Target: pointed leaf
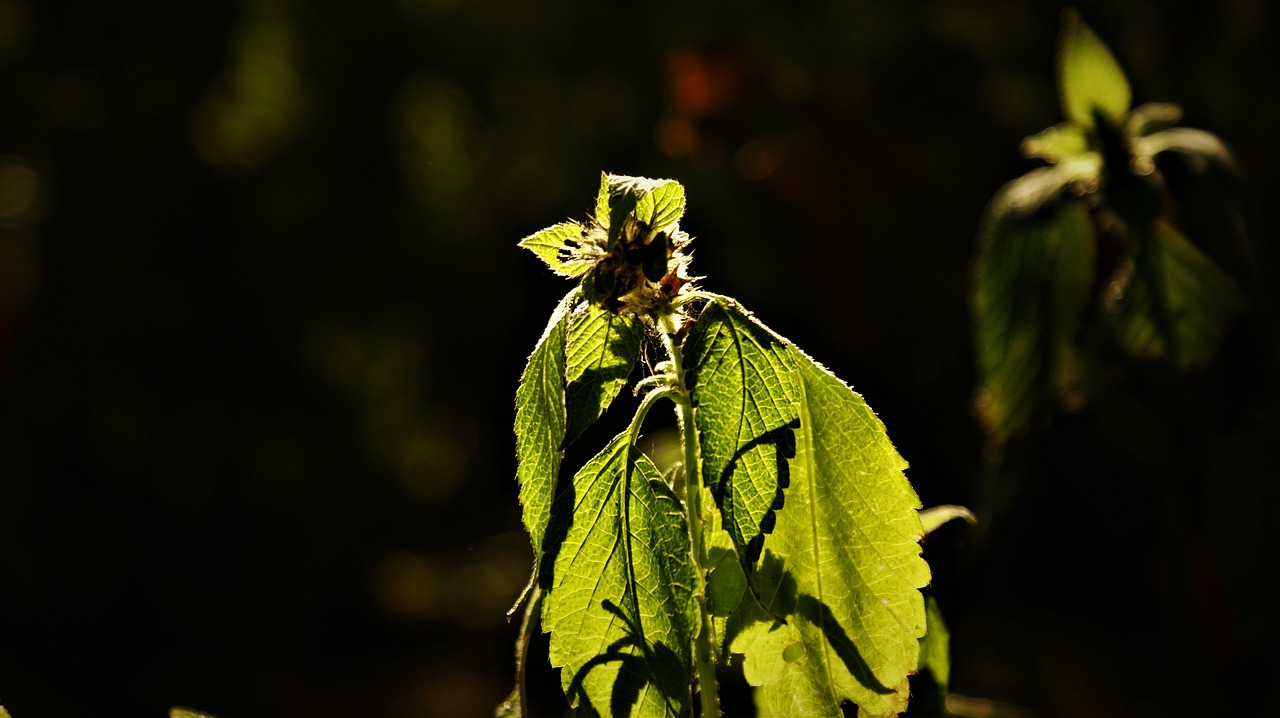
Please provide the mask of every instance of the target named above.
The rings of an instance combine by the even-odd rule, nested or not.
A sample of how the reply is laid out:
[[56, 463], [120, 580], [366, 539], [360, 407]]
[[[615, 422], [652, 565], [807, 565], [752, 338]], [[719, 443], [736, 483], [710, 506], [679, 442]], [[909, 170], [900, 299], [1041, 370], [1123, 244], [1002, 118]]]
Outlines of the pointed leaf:
[[956, 505], [941, 505], [928, 508], [920, 512], [920, 517], [924, 534], [928, 535], [944, 524], [955, 519], [963, 519], [971, 525], [977, 525], [977, 518], [968, 507]]
[[[907, 466], [887, 438], [882, 424], [857, 393], [799, 351], [792, 348], [800, 388], [797, 456], [792, 463], [792, 484], [772, 535], [765, 542], [766, 554], [756, 584], [774, 612], [787, 615], [787, 629], [763, 621], [741, 633], [732, 650], [758, 653], [762, 641], [773, 654], [746, 656], [776, 670], [766, 672], [760, 698], [773, 715], [809, 715], [812, 705], [836, 705], [846, 698], [859, 705], [861, 715], [891, 715], [905, 707], [908, 674], [916, 671], [920, 638], [925, 632], [924, 602], [918, 589], [929, 582], [929, 570], [920, 555], [921, 524], [917, 512], [919, 501], [902, 472]], [[804, 646], [784, 648], [780, 670], [776, 650], [788, 638], [779, 638], [780, 631], [793, 629]], [[781, 561], [781, 571], [768, 569], [773, 561]]]
[[1142, 138], [1157, 132], [1173, 127], [1182, 119], [1183, 113], [1180, 106], [1172, 103], [1143, 103], [1134, 108], [1126, 120], [1125, 131], [1130, 138]]
[[1235, 160], [1226, 145], [1214, 134], [1201, 130], [1190, 128], [1171, 128], [1144, 136], [1137, 144], [1137, 151], [1148, 156], [1154, 156], [1164, 152], [1175, 152], [1188, 159], [1196, 170], [1202, 171], [1211, 165], [1233, 172], [1236, 168]]
[[564, 297], [552, 315], [545, 331], [530, 357], [522, 375], [516, 396], [517, 479], [520, 486], [520, 498], [523, 508], [523, 519], [532, 541], [536, 560], [540, 559], [561, 461], [566, 425], [565, 394], [565, 340], [572, 306], [577, 300], [578, 294], [576, 288]]
[[607, 230], [610, 226], [610, 216], [611, 176], [607, 173], [601, 173], [601, 181], [596, 200], [595, 213], [595, 221], [603, 228]]
[[690, 388], [703, 459], [703, 480], [710, 487], [722, 514], [724, 526], [732, 537], [748, 575], [760, 552], [760, 548], [773, 523], [773, 514], [780, 505], [789, 481], [788, 459], [795, 454], [796, 390], [788, 347], [732, 303], [710, 301], [693, 326], [685, 343]]
[[692, 672], [691, 646], [698, 620], [692, 592], [697, 578], [692, 567], [688, 532], [681, 506], [650, 461], [629, 445], [625, 431], [581, 470], [558, 499], [566, 508], [556, 514], [572, 517], [554, 563], [552, 589], [545, 599], [544, 625], [551, 634], [550, 655], [552, 666], [559, 667], [565, 692], [574, 706], [616, 716], [679, 716], [689, 711]]
[[1067, 119], [1091, 129], [1095, 123], [1095, 109], [1119, 128], [1131, 104], [1131, 90], [1127, 79], [1111, 52], [1091, 29], [1072, 15], [1068, 17], [1061, 36], [1058, 57], [1059, 87], [1064, 113]]
[[654, 231], [664, 230], [677, 222], [683, 214], [685, 207], [685, 194], [683, 186], [675, 180], [659, 180], [639, 197], [636, 209], [636, 217], [647, 224]]
[[906, 465], [889, 441], [880, 422], [857, 394], [790, 344], [786, 344], [794, 371], [795, 403], [798, 411], [797, 454], [791, 462], [791, 487], [752, 579], [764, 607], [745, 597], [723, 629], [731, 652], [743, 655], [743, 669], [748, 682], [756, 686], [759, 715], [800, 716], [841, 716], [840, 702], [848, 699], [859, 705], [861, 715], [892, 715], [904, 709], [908, 695], [907, 675], [917, 669], [919, 637], [925, 633], [924, 607], [919, 588], [929, 581], [929, 570], [920, 555], [919, 501], [902, 472]]
[[1148, 235], [1139, 237], [1140, 253], [1112, 280], [1121, 290], [1108, 298], [1106, 308], [1115, 320], [1118, 338], [1122, 346], [1133, 355], [1148, 358], [1169, 358], [1183, 369], [1207, 365], [1213, 359], [1230, 320], [1244, 308], [1245, 301], [1232, 279], [1174, 228], [1159, 221]]
[[598, 419], [624, 386], [638, 358], [644, 336], [644, 326], [634, 315], [616, 315], [593, 304], [584, 304], [570, 319], [566, 344], [565, 369], [568, 381], [567, 394], [568, 425], [564, 441], [565, 447], [575, 441], [581, 433]]
[[1071, 387], [1076, 367], [1075, 333], [1093, 284], [1095, 246], [1093, 224], [1087, 207], [1079, 201], [1064, 201], [1054, 206], [1046, 199], [1029, 211], [1009, 198], [1021, 192], [1018, 179], [1002, 190], [989, 208], [975, 261], [971, 300], [976, 326], [975, 339], [982, 384], [976, 407], [991, 440], [999, 445], [1027, 427], [1038, 413], [1056, 403], [1060, 395]]
[[594, 263], [589, 259], [576, 259], [573, 251], [584, 236], [584, 227], [579, 223], [570, 221], [554, 225], [525, 238], [518, 243], [519, 246], [529, 250], [545, 262], [550, 269], [564, 277], [577, 277], [587, 271]]

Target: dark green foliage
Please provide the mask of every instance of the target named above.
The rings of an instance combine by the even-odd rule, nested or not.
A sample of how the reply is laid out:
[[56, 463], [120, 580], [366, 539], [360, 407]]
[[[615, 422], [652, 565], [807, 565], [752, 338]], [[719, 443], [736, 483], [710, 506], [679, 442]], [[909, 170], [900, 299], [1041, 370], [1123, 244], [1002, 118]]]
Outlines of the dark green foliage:
[[1213, 163], [1230, 169], [1230, 155], [1216, 139], [1202, 131], [1171, 127], [1182, 115], [1176, 106], [1153, 103], [1130, 109], [1131, 89], [1115, 58], [1093, 32], [1069, 13], [1060, 43], [1058, 62], [1059, 92], [1067, 122], [1025, 139], [1023, 153], [1052, 163], [1005, 185], [988, 207], [979, 242], [971, 292], [981, 386], [975, 405], [991, 443], [999, 447], [1061, 405], [1078, 408], [1094, 380], [1084, 376], [1090, 361], [1081, 338], [1104, 319], [1116, 345], [1136, 358], [1167, 361], [1182, 369], [1202, 367], [1211, 361], [1232, 318], [1245, 307], [1236, 283], [1176, 229], [1168, 215], [1176, 211], [1158, 164], [1166, 152], [1192, 157], [1202, 169]]

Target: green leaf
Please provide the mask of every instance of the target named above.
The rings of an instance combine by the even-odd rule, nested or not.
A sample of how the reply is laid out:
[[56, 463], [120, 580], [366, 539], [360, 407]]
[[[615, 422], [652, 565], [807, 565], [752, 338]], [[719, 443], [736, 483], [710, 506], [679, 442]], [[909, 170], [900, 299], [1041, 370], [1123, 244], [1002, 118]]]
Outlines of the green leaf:
[[1133, 109], [1126, 120], [1125, 133], [1132, 138], [1142, 138], [1154, 133], [1173, 127], [1182, 119], [1183, 113], [1180, 106], [1170, 103], [1145, 103]]
[[656, 180], [652, 186], [647, 187], [637, 202], [636, 211], [637, 219], [643, 221], [654, 231], [664, 230], [679, 221], [685, 209], [685, 194], [683, 186], [675, 180]]
[[[651, 231], [662, 231], [679, 221], [685, 209], [685, 194], [683, 186], [675, 180], [647, 178], [604, 174], [601, 179], [601, 185], [597, 196], [595, 214], [597, 222], [607, 229], [612, 229], [627, 212], [632, 212], [636, 220], [646, 223]], [[635, 204], [627, 206], [620, 210], [619, 196], [633, 196]]]
[[[215, 718], [211, 714], [205, 713], [182, 707], [172, 707], [169, 712], [169, 718]], [[0, 718], [8, 718], [8, 715], [0, 707]]]
[[[1027, 176], [1004, 187], [988, 210], [974, 266], [971, 300], [976, 325], [975, 340], [982, 384], [976, 407], [991, 440], [999, 445], [1027, 427], [1040, 412], [1056, 403], [1060, 395], [1072, 387], [1077, 363], [1074, 336], [1093, 284], [1095, 244], [1092, 220], [1084, 202], [1060, 201], [1048, 194], [1028, 207], [1013, 198], [1028, 191], [1020, 188]], [[1030, 192], [1046, 193], [1038, 187]]]
[[1229, 149], [1217, 136], [1205, 131], [1191, 128], [1171, 128], [1150, 134], [1140, 139], [1136, 144], [1136, 151], [1142, 155], [1153, 156], [1166, 152], [1174, 152], [1189, 160], [1193, 169], [1202, 172], [1210, 166], [1216, 166], [1231, 172], [1236, 170], [1235, 161]]
[[919, 671], [930, 675], [938, 689], [939, 705], [943, 704], [948, 691], [950, 662], [949, 645], [949, 633], [935, 599], [930, 595], [926, 600], [926, 614], [927, 632], [920, 640]]
[[610, 226], [610, 198], [612, 193], [611, 178], [612, 176], [607, 173], [601, 173], [601, 181], [596, 200], [595, 215], [595, 221], [603, 228], [607, 230]]
[[795, 348], [789, 346], [796, 375], [799, 423], [796, 458], [791, 462], [791, 486], [773, 532], [765, 541], [765, 553], [754, 582], [769, 611], [786, 616], [786, 623], [760, 619], [742, 628], [732, 639], [731, 651], [744, 654], [744, 671], [750, 684], [761, 686], [757, 696], [763, 715], [803, 716], [840, 715], [839, 702], [848, 699], [859, 705], [861, 715], [892, 715], [906, 707], [908, 675], [917, 669], [920, 636], [925, 633], [924, 602], [918, 589], [929, 582], [929, 569], [919, 554], [922, 528], [917, 512], [919, 501], [903, 474], [906, 464], [891, 444], [882, 424], [859, 395]]
[[581, 470], [558, 499], [557, 516], [572, 516], [554, 560], [552, 588], [544, 600], [544, 625], [551, 634], [550, 661], [559, 668], [566, 695], [574, 706], [616, 716], [681, 716], [690, 709], [692, 670], [691, 644], [699, 621], [692, 593], [697, 580], [692, 565], [688, 532], [681, 506], [651, 462], [630, 445], [625, 431]]
[[1029, 158], [1039, 157], [1053, 163], [1066, 159], [1083, 155], [1089, 152], [1088, 139], [1081, 126], [1073, 123], [1063, 123], [1048, 128], [1023, 140], [1021, 147], [1022, 154]]
[[795, 454], [796, 390], [788, 346], [733, 304], [717, 300], [709, 303], [695, 322], [684, 345], [689, 386], [693, 400], [703, 462], [703, 480], [710, 487], [748, 576], [774, 521], [773, 513], [781, 506], [789, 480], [788, 460]]
[[523, 519], [532, 541], [536, 560], [540, 560], [561, 461], [566, 427], [565, 390], [565, 342], [572, 306], [579, 300], [576, 288], [564, 297], [553, 313], [545, 331], [530, 357], [521, 377], [516, 396], [517, 477], [523, 509]]
[[1071, 14], [1066, 19], [1059, 46], [1058, 65], [1059, 90], [1065, 116], [1073, 122], [1089, 128], [1095, 125], [1094, 110], [1111, 121], [1114, 126], [1120, 127], [1131, 103], [1131, 90], [1127, 79], [1111, 52], [1091, 29]]
[[590, 259], [575, 259], [575, 255], [572, 251], [584, 237], [584, 227], [579, 223], [570, 221], [558, 224], [540, 231], [521, 240], [517, 245], [529, 250], [545, 262], [550, 269], [565, 277], [577, 277], [587, 271], [594, 263]]
[[956, 505], [941, 505], [928, 508], [920, 512], [920, 518], [924, 534], [928, 535], [944, 524], [955, 519], [963, 519], [971, 525], [977, 525], [977, 518], [967, 507]]
[[11, 718], [7, 710], [2, 706], [0, 706], [0, 718]]
[[616, 315], [593, 304], [584, 304], [570, 317], [565, 354], [565, 369], [568, 382], [566, 402], [568, 423], [564, 441], [566, 447], [577, 439], [583, 431], [596, 421], [624, 386], [638, 358], [644, 336], [644, 326], [633, 315]]
[[1245, 308], [1245, 300], [1230, 277], [1173, 227], [1158, 221], [1149, 233], [1138, 233], [1138, 250], [1131, 263], [1123, 265], [1109, 284], [1117, 288], [1106, 300], [1105, 308], [1114, 320], [1119, 342], [1132, 355], [1147, 358], [1168, 358], [1178, 367], [1185, 369], [1203, 366], [1213, 360], [1230, 320]]

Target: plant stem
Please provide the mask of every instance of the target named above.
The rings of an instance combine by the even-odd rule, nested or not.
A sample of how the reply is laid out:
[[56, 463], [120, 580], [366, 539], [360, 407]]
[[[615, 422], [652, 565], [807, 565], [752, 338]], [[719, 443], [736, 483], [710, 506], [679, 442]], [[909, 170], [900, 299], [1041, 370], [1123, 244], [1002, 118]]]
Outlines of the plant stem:
[[674, 318], [669, 314], [659, 315], [659, 330], [669, 354], [678, 385], [672, 395], [677, 411], [684, 448], [683, 466], [685, 483], [687, 520], [692, 555], [699, 578], [695, 599], [699, 609], [701, 624], [694, 646], [702, 718], [719, 717], [718, 691], [716, 679], [711, 616], [708, 608], [706, 590], [708, 573], [706, 549], [703, 534], [703, 518], [701, 506], [700, 452], [690, 393], [686, 384], [681, 347], [671, 338], [676, 330]]

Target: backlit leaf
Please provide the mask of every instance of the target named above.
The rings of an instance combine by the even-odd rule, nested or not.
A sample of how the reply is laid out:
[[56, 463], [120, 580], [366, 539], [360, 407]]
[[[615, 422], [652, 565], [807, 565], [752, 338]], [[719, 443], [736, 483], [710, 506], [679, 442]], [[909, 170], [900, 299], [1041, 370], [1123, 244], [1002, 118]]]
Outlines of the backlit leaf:
[[547, 327], [529, 359], [522, 375], [516, 396], [517, 479], [519, 484], [524, 524], [530, 535], [536, 557], [540, 557], [561, 461], [566, 425], [565, 394], [565, 343], [572, 306], [577, 300], [578, 293], [576, 289], [565, 296], [552, 315]]
[[717, 300], [709, 303], [695, 322], [684, 345], [703, 461], [703, 479], [711, 489], [722, 515], [724, 527], [732, 537], [748, 574], [759, 555], [764, 535], [772, 528], [774, 511], [780, 507], [789, 481], [788, 459], [795, 453], [796, 391], [788, 347], [732, 303]]
[[1121, 125], [1131, 103], [1131, 90], [1127, 79], [1111, 52], [1090, 28], [1072, 15], [1067, 18], [1060, 40], [1058, 60], [1059, 89], [1065, 117], [1079, 125], [1092, 128], [1095, 123], [1095, 110], [1111, 121], [1116, 128]]
[[576, 222], [564, 222], [542, 230], [520, 241], [518, 245], [532, 252], [545, 262], [549, 268], [561, 275], [569, 277], [578, 277], [592, 267], [592, 260], [574, 259], [570, 251], [575, 243], [583, 239], [583, 226]]
[[731, 652], [744, 655], [744, 674], [757, 691], [760, 715], [795, 716], [841, 716], [840, 702], [850, 699], [860, 707], [860, 716], [892, 715], [906, 707], [908, 675], [917, 669], [920, 636], [925, 633], [924, 605], [919, 589], [930, 581], [928, 568], [920, 555], [919, 501], [903, 474], [906, 464], [889, 441], [882, 424], [856, 393], [793, 346], [784, 343], [793, 375], [788, 390], [798, 421], [795, 456], [790, 463], [790, 488], [752, 579], [765, 610], [786, 620], [776, 620], [750, 600], [743, 600], [724, 628]]
[[646, 191], [639, 199], [636, 209], [637, 218], [645, 222], [655, 231], [665, 229], [677, 222], [683, 214], [685, 207], [684, 187], [678, 182], [670, 180], [663, 180]]
[[644, 326], [634, 315], [616, 315], [593, 304], [584, 304], [570, 317], [565, 352], [565, 371], [568, 382], [566, 398], [568, 423], [564, 443], [565, 447], [576, 440], [586, 428], [596, 421], [624, 386], [637, 360], [644, 337]]
[[691, 560], [688, 533], [681, 506], [652, 463], [629, 444], [626, 431], [583, 467], [557, 501], [563, 505], [556, 514], [572, 518], [556, 551], [551, 592], [544, 599], [544, 627], [551, 633], [550, 661], [560, 669], [563, 687], [573, 706], [615, 716], [680, 716], [689, 710], [692, 669], [691, 646], [698, 619], [693, 594], [696, 579]]

